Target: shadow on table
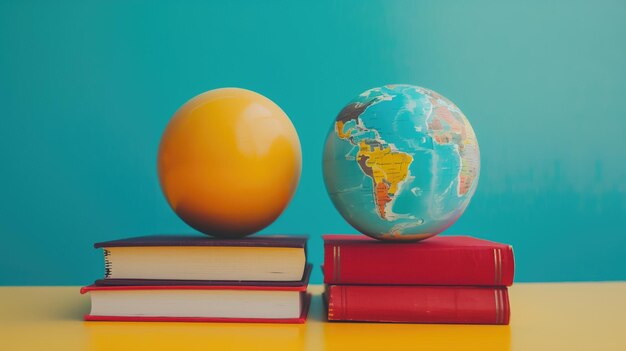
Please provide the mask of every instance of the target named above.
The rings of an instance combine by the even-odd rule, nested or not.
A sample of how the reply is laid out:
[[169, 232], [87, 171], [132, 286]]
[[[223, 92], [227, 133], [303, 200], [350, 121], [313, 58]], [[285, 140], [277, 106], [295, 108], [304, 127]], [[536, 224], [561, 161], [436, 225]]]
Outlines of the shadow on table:
[[56, 319], [67, 320], [82, 321], [85, 315], [89, 313], [90, 309], [90, 303], [89, 299], [84, 296], [80, 296], [78, 290], [76, 293], [77, 298], [74, 300], [66, 300], [64, 304], [58, 305], [53, 311]]
[[441, 350], [478, 350], [482, 351], [495, 350], [511, 350], [511, 332], [509, 326], [432, 325], [375, 323], [327, 323], [322, 326], [326, 350], [344, 350], [348, 349], [363, 350]]
[[303, 348], [305, 326], [301, 324], [281, 324], [195, 323], [156, 322], [144, 323], [116, 322], [85, 322], [85, 327], [87, 331], [89, 350], [98, 350], [109, 351], [122, 348], [126, 349], [173, 350], [258, 350], [267, 349], [271, 345], [271, 350], [295, 350]]
[[39, 288], [22, 288], [22, 298], [29, 300], [29, 304], [19, 306], [20, 310], [20, 316], [24, 318], [34, 318], [37, 322], [55, 321], [53, 322], [64, 321], [82, 321], [85, 314], [89, 313], [90, 309], [90, 302], [88, 297], [81, 295], [78, 288], [74, 287], [45, 287], [45, 295], [41, 293]]

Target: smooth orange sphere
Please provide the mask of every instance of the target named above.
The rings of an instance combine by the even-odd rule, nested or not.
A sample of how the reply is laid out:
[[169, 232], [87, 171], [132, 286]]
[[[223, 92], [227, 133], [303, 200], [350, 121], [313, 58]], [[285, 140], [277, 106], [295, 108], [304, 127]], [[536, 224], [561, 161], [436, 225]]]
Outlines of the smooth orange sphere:
[[295, 192], [301, 173], [301, 150], [298, 135], [288, 116], [271, 100], [255, 92], [237, 88], [225, 88], [208, 91], [188, 101], [175, 113], [162, 136], [158, 156], [158, 170], [161, 187], [170, 206], [186, 223], [201, 232], [219, 237], [234, 238], [252, 234], [271, 224], [284, 210]]

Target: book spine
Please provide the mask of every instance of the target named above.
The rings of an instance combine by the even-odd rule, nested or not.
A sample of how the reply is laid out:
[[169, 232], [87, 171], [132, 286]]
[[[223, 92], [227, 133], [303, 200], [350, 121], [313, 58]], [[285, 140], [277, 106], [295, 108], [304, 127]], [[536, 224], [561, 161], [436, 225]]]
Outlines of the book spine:
[[333, 285], [328, 288], [328, 321], [354, 321], [410, 323], [487, 324], [505, 325], [509, 324], [510, 312], [507, 288], [468, 287], [422, 286], [341, 286]]
[[330, 284], [415, 285], [460, 285], [483, 286], [509, 286], [513, 283], [514, 273], [514, 263], [512, 247], [506, 245], [471, 247], [464, 247], [418, 250], [408, 247], [404, 249], [394, 245], [342, 245], [325, 243], [324, 270], [324, 283]]
[[105, 248], [106, 249], [103, 249], [104, 258], [105, 274], [104, 273], [105, 278], [107, 278], [111, 277], [112, 263], [110, 259], [110, 256], [111, 254], [109, 250]]

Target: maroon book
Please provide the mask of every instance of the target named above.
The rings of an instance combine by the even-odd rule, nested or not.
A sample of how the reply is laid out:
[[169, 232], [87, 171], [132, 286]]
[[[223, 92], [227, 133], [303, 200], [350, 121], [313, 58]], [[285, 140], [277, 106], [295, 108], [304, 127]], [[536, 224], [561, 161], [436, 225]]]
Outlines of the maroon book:
[[283, 235], [253, 236], [236, 239], [224, 239], [212, 237], [204, 235], [154, 235], [129, 238], [95, 243], [94, 248], [115, 247], [121, 247], [176, 246], [216, 246], [239, 247], [277, 247], [306, 248], [307, 236], [297, 235]]
[[464, 287], [442, 286], [388, 286], [332, 285], [327, 287], [326, 296], [328, 307], [328, 321], [356, 321], [410, 323], [491, 324], [509, 324], [510, 311], [507, 287]]
[[409, 243], [401, 242], [383, 242], [361, 235], [324, 235], [324, 282], [328, 284], [398, 285], [432, 285], [509, 286], [513, 283], [514, 273], [514, 261], [512, 246], [466, 236], [439, 236], [422, 241]]
[[180, 286], [237, 286], [241, 287], [250, 286], [254, 286], [295, 287], [308, 286], [310, 276], [312, 269], [312, 265], [307, 263], [303, 276], [301, 280], [297, 281], [249, 281], [217, 280], [176, 280], [172, 279], [168, 280], [150, 279], [99, 279], [95, 281], [94, 286]]

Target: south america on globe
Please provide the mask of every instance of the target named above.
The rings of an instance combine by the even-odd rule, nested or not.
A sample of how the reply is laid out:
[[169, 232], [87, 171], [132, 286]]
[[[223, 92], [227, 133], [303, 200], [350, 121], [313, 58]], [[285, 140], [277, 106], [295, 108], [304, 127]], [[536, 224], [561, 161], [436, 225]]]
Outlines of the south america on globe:
[[338, 211], [351, 225], [364, 234], [382, 240], [420, 240], [439, 234], [454, 223], [463, 213], [476, 190], [480, 171], [480, 157], [477, 139], [470, 123], [458, 107], [448, 99], [430, 89], [409, 85], [388, 85], [365, 91], [344, 107], [334, 121], [326, 140], [323, 157], [323, 172], [325, 184], [331, 199]]

